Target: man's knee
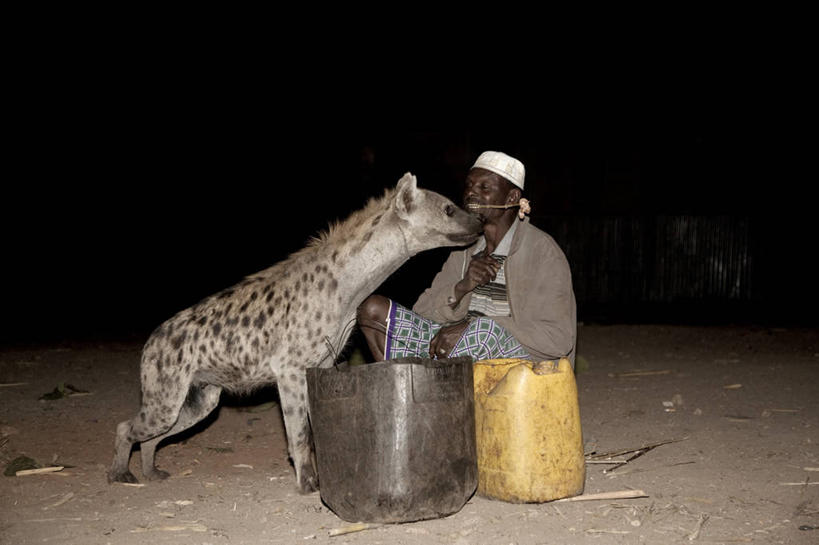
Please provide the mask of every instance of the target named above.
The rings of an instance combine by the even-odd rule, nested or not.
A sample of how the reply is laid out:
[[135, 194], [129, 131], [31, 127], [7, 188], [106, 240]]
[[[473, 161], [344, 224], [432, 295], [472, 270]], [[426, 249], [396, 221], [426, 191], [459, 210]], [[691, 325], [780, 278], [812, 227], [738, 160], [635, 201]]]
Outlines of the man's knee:
[[390, 307], [390, 300], [384, 296], [378, 295], [371, 295], [365, 299], [357, 309], [357, 320], [360, 325], [369, 325], [374, 322], [378, 324], [385, 324]]

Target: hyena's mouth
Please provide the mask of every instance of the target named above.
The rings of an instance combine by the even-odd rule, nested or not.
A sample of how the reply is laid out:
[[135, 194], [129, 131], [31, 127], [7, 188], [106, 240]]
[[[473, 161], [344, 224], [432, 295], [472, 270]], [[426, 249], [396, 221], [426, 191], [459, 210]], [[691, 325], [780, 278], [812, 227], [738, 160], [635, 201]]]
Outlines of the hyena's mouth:
[[465, 244], [473, 242], [479, 238], [481, 234], [479, 231], [478, 233], [470, 234], [457, 235], [451, 234], [446, 236], [452, 241]]

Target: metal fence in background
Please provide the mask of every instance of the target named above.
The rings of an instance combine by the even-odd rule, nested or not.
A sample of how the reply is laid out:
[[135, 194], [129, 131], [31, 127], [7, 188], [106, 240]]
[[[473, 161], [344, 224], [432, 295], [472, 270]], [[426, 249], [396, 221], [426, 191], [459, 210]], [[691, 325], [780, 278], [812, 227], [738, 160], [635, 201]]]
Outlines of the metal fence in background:
[[679, 216], [557, 216], [532, 219], [534, 223], [552, 235], [564, 251], [571, 265], [575, 291], [579, 308], [601, 305], [626, 307], [644, 304], [669, 303], [684, 301], [710, 303], [750, 302], [754, 298], [753, 283], [754, 259], [750, 220], [744, 217], [724, 216]]

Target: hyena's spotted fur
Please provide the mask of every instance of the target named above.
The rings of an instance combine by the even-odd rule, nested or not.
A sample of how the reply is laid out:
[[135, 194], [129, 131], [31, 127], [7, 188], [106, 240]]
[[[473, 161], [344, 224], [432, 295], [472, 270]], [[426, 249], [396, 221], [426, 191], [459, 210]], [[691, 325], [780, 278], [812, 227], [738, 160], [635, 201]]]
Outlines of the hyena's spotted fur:
[[465, 244], [476, 239], [481, 229], [480, 221], [437, 193], [417, 189], [415, 177], [408, 173], [380, 199], [376, 199], [303, 249], [283, 261], [179, 313], [158, 327], [145, 344], [141, 364], [142, 404], [136, 417], [118, 424], [113, 464], [108, 474], [109, 481], [137, 482], [128, 465], [133, 444], [141, 443], [142, 472], [149, 479], [164, 478], [169, 475], [155, 467], [155, 450], [160, 441], [199, 422], [217, 406], [222, 389], [240, 392], [277, 381], [290, 453], [293, 461], [299, 490], [306, 493], [318, 488], [307, 411], [306, 367], [329, 366], [334, 362], [329, 346], [344, 346], [358, 305], [412, 255], [430, 248]]

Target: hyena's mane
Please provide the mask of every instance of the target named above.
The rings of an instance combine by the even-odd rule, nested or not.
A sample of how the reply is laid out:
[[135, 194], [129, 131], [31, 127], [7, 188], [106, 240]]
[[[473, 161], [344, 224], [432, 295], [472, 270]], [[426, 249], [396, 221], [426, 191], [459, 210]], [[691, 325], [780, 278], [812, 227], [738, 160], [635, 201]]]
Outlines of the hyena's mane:
[[349, 240], [362, 238], [378, 225], [382, 215], [388, 211], [395, 191], [394, 189], [387, 189], [381, 197], [372, 197], [363, 208], [352, 213], [345, 219], [336, 221], [330, 224], [327, 229], [310, 239], [305, 250], [321, 246], [338, 246]]

